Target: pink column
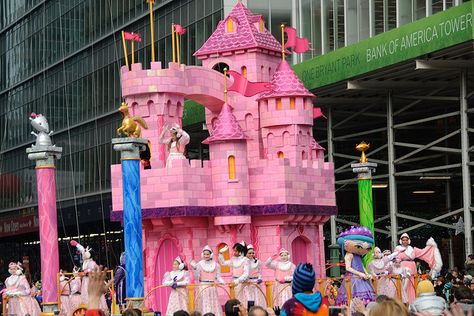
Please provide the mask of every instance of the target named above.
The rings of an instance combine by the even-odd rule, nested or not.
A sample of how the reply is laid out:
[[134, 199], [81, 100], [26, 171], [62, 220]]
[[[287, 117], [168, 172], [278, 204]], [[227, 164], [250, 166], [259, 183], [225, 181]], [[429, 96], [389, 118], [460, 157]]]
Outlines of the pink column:
[[59, 270], [58, 240], [57, 221], [56, 196], [55, 171], [54, 166], [36, 167], [36, 173], [38, 192], [38, 203], [39, 225], [40, 241], [41, 263], [42, 288], [43, 296], [43, 302], [47, 304], [57, 302], [58, 298], [57, 279], [57, 274]]

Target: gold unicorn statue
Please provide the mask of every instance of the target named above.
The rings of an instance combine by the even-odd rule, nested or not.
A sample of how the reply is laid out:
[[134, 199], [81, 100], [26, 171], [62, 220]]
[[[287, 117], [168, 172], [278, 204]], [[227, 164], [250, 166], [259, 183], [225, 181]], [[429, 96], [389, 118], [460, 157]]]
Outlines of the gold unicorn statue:
[[143, 118], [139, 116], [131, 116], [129, 112], [128, 105], [126, 102], [122, 102], [121, 106], [119, 108], [119, 112], [123, 113], [123, 118], [122, 122], [121, 127], [117, 129], [117, 134], [120, 136], [135, 137], [139, 138], [141, 135], [141, 127], [148, 129], [147, 125]]

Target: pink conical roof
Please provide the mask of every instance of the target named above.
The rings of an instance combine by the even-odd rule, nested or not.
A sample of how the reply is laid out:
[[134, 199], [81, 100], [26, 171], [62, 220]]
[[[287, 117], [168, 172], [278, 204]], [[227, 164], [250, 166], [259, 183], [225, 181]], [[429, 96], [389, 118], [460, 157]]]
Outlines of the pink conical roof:
[[231, 106], [226, 103], [225, 102], [217, 119], [212, 135], [201, 143], [207, 144], [220, 141], [241, 140], [246, 140], [247, 138], [241, 128], [232, 112]]
[[[200, 56], [239, 50], [255, 48], [260, 48], [277, 52], [281, 52], [281, 45], [266, 28], [261, 33], [254, 24], [260, 21], [261, 15], [253, 15], [251, 11], [246, 8], [240, 1], [237, 4], [225, 19], [219, 22], [218, 26], [214, 32], [199, 50], [194, 53], [194, 56]], [[226, 27], [226, 22], [230, 17], [234, 22], [234, 32], [227, 34]]]
[[315, 97], [315, 95], [308, 91], [302, 82], [294, 72], [293, 70], [286, 60], [283, 60], [278, 67], [272, 78], [271, 83], [271, 91], [266, 92], [261, 95], [258, 99], [263, 99], [277, 97], [290, 97], [294, 96], [307, 97]]

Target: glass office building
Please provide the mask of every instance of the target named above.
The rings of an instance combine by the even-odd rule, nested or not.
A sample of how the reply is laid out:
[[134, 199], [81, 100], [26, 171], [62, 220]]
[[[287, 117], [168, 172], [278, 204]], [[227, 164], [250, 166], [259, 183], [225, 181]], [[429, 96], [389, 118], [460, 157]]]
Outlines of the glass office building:
[[[0, 257], [8, 258], [2, 252], [36, 255], [38, 235], [32, 230], [6, 232], [3, 227], [15, 219], [34, 217], [36, 204], [36, 189], [34, 163], [28, 160], [25, 150], [34, 140], [28, 118], [32, 112], [45, 114], [53, 131], [53, 142], [63, 148], [63, 156], [57, 163], [58, 208], [61, 244], [68, 257], [67, 238], [81, 235], [84, 243], [90, 243], [94, 249], [108, 260], [116, 259], [120, 246], [120, 224], [108, 222], [111, 205], [110, 165], [118, 162], [118, 155], [112, 150], [110, 141], [121, 119], [116, 109], [121, 101], [119, 71], [124, 62], [120, 30], [141, 33], [142, 42], [136, 44], [135, 60], [147, 64], [151, 61], [148, 5], [145, 0], [2, 0], [0, 4], [0, 238], [0, 242], [10, 246], [0, 248]], [[463, 0], [242, 0], [249, 9], [264, 16], [272, 33], [280, 39], [280, 23], [290, 24], [297, 28], [300, 35], [310, 38], [313, 49], [301, 56], [292, 56], [294, 63], [302, 62], [461, 4]], [[171, 22], [179, 23], [187, 28], [187, 33], [182, 38], [182, 62], [188, 64], [200, 64], [192, 54], [203, 44], [218, 23], [238, 0], [157, 0], [154, 5], [156, 54], [164, 68], [171, 59]], [[189, 151], [202, 159], [207, 154], [198, 141], [206, 137], [198, 118], [191, 118], [194, 124], [188, 128], [193, 138]]]

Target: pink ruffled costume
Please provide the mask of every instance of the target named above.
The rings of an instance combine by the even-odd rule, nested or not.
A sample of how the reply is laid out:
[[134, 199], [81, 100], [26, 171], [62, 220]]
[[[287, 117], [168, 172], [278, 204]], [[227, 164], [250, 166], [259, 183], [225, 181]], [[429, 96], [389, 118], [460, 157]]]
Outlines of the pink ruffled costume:
[[31, 290], [28, 281], [24, 275], [12, 275], [7, 278], [5, 282], [6, 288], [4, 292], [4, 295], [8, 296], [7, 311], [8, 315], [20, 315], [22, 316], [28, 314], [32, 316], [39, 316], [41, 312], [40, 307], [38, 303], [31, 295]]
[[259, 306], [266, 307], [266, 299], [259, 283], [258, 282], [262, 280], [261, 272], [263, 264], [260, 260], [256, 259], [252, 260], [249, 260], [249, 268], [250, 266], [249, 277], [247, 283], [243, 283], [247, 292], [247, 297], [249, 301], [254, 301], [255, 306]]
[[369, 273], [375, 276], [376, 278], [377, 295], [385, 295], [392, 298], [396, 297], [397, 294], [396, 289], [396, 284], [395, 280], [390, 277], [392, 269], [392, 259], [398, 255], [395, 253], [390, 255], [379, 258], [375, 258], [369, 263], [368, 268]]
[[177, 134], [178, 139], [175, 141], [172, 140], [172, 138], [165, 139], [164, 136], [167, 129], [163, 129], [159, 142], [168, 146], [169, 152], [166, 162], [166, 167], [171, 169], [173, 160], [186, 159], [184, 155], [186, 145], [190, 142], [190, 136], [183, 130], [177, 125], [174, 125], [169, 131]]
[[235, 297], [246, 307], [249, 299], [249, 294], [247, 288], [243, 282], [246, 282], [249, 276], [249, 259], [242, 255], [238, 257], [233, 257], [229, 260], [224, 260], [223, 256], [219, 254], [219, 259], [222, 266], [228, 266], [232, 268], [233, 281], [235, 285], [234, 289], [235, 293]]
[[163, 279], [163, 285], [171, 286], [176, 282], [177, 287], [172, 289], [169, 299], [166, 314], [166, 316], [172, 316], [175, 311], [181, 310], [188, 311], [188, 292], [186, 286], [190, 283], [189, 276], [189, 272], [185, 270], [181, 270], [175, 271], [166, 272]]
[[60, 300], [61, 306], [60, 310], [61, 314], [67, 316], [72, 314], [70, 303], [71, 286], [67, 279], [66, 279], [61, 280], [60, 278]]
[[73, 311], [79, 307], [81, 303], [81, 283], [82, 285], [81, 278], [78, 276], [74, 277], [70, 282], [70, 287], [69, 306], [70, 310], [68, 311], [67, 316], [71, 315]]
[[[414, 279], [414, 275], [417, 273], [415, 259], [420, 259], [428, 263], [429, 266], [432, 270], [432, 272], [440, 272], [442, 265], [442, 260], [436, 243], [433, 238], [429, 238], [426, 244], [426, 247], [422, 249], [414, 247], [409, 246], [405, 247], [400, 245], [395, 248], [395, 251], [398, 251], [397, 259], [401, 260], [402, 267], [407, 268], [410, 274], [409, 283], [406, 290], [407, 300], [409, 304], [413, 303], [416, 296], [415, 291], [416, 285]], [[402, 239], [404, 236], [402, 234]]]
[[293, 278], [293, 274], [296, 267], [291, 261], [281, 262], [283, 261], [274, 261], [270, 258], [266, 261], [266, 266], [271, 269], [275, 270], [275, 281], [273, 288], [273, 305], [282, 307], [284, 303], [293, 296], [292, 291], [291, 283]]
[[[81, 302], [87, 306], [88, 304], [88, 290], [89, 278], [87, 275], [90, 272], [98, 268], [97, 264], [94, 260], [90, 259], [85, 259], [82, 266], [83, 272], [87, 274], [82, 277], [81, 292]], [[104, 311], [108, 311], [108, 309], [104, 295], [102, 295], [99, 304], [99, 308]]]
[[196, 310], [203, 314], [208, 313], [212, 313], [218, 316], [222, 316], [222, 307], [219, 300], [217, 289], [213, 284], [218, 283], [225, 284], [225, 283], [221, 276], [220, 267], [214, 260], [202, 260], [193, 266], [195, 274], [195, 279], [199, 281], [199, 285], [196, 289], [195, 294]]

